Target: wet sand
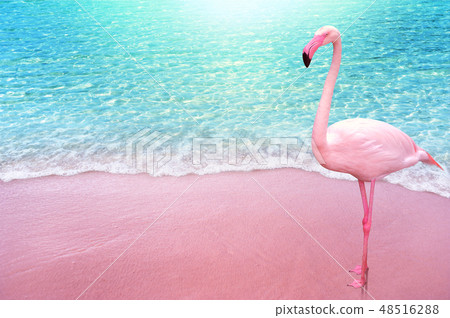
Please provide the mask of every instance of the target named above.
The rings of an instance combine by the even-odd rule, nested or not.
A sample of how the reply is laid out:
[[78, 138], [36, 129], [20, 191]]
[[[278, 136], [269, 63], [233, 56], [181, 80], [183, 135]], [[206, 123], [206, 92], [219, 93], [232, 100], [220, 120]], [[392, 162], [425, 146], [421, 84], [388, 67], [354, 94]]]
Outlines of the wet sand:
[[357, 182], [329, 179], [317, 174], [294, 169], [279, 169], [260, 171], [224, 173], [212, 175], [156, 178], [148, 175], [118, 175], [95, 172], [66, 177], [54, 176], [0, 183], [1, 220], [0, 225], [0, 299], [373, 299], [450, 299], [450, 200], [432, 193], [416, 192], [381, 181], [376, 186], [372, 229], [369, 241], [369, 280], [366, 292], [348, 287], [353, 277], [346, 271], [360, 263], [362, 251], [362, 206]]

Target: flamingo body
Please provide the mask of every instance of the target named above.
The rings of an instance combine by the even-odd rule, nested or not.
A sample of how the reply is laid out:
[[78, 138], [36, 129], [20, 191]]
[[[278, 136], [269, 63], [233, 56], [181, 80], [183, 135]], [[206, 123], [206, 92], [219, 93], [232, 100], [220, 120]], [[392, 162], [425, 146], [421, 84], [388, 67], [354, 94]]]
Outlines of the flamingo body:
[[329, 126], [327, 130], [327, 144], [317, 157], [321, 156], [324, 162], [322, 165], [326, 168], [330, 170], [347, 173], [352, 175], [359, 180], [371, 182], [371, 180], [383, 177], [391, 173], [414, 165], [419, 161], [428, 159], [427, 153], [423, 149], [419, 148], [409, 136], [395, 127], [391, 125], [381, 121], [369, 119], [356, 118], [341, 121]]
[[[375, 184], [376, 180], [396, 171], [412, 166], [421, 161], [428, 164], [432, 164], [442, 168], [426, 151], [416, 145], [408, 135], [393, 126], [381, 121], [360, 118], [343, 120], [328, 127], [328, 122], [333, 92], [340, 66], [342, 46], [340, 32], [332, 26], [325, 26], [318, 30], [311, 41], [306, 45], [303, 51], [303, 59], [305, 66], [309, 67], [312, 58], [319, 47], [331, 43], [333, 44], [333, 56], [330, 68], [325, 83], [317, 111], [312, 133], [312, 150], [319, 163], [324, 167], [330, 170], [351, 174], [358, 179], [359, 186], [364, 210], [364, 216], [362, 221], [364, 234], [362, 264], [350, 271], [362, 276], [349, 285], [356, 288], [364, 287], [367, 282], [367, 270], [368, 240], [371, 227]], [[368, 201], [364, 182], [371, 182], [369, 201]]]

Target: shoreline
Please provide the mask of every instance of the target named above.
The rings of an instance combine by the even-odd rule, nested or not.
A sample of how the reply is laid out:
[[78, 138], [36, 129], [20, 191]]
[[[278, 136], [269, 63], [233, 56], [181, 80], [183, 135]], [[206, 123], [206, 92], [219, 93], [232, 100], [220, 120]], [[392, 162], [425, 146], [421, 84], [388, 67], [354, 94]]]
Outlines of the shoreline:
[[360, 262], [362, 247], [361, 221], [363, 213], [357, 182], [324, 177], [318, 173], [289, 168], [272, 170], [258, 170], [247, 172], [225, 172], [209, 175], [189, 175], [181, 177], [153, 177], [147, 174], [125, 175], [96, 172], [89, 172], [72, 176], [51, 176], [0, 182], [0, 197], [4, 210], [0, 227], [0, 299], [77, 299], [147, 299], [372, 299], [370, 295], [377, 299], [450, 299], [450, 270], [442, 265], [450, 261], [448, 238], [450, 200], [434, 193], [410, 191], [402, 186], [380, 181], [376, 185], [372, 229], [369, 241], [369, 295], [346, 286], [352, 279], [347, 271]]
[[[300, 170], [309, 173], [317, 173], [329, 179], [338, 180], [356, 181], [356, 178], [348, 174], [328, 170], [322, 167], [311, 157], [303, 158], [303, 165], [298, 166], [294, 165], [285, 165], [279, 166], [278, 163], [272, 162], [262, 167], [257, 165], [253, 166], [251, 165], [237, 168], [235, 165], [225, 165], [220, 168], [213, 165], [203, 167], [199, 170], [195, 170], [189, 169], [183, 172], [179, 171], [175, 174], [170, 166], [167, 170], [162, 169], [156, 174], [152, 174], [131, 169], [129, 167], [125, 170], [123, 166], [108, 167], [105, 171], [101, 168], [87, 171], [79, 170], [74, 170], [60, 171], [57, 173], [48, 171], [37, 173], [18, 175], [1, 174], [0, 183], [7, 183], [20, 180], [27, 180], [50, 177], [71, 177], [82, 174], [91, 173], [103, 173], [117, 175], [146, 175], [157, 178], [168, 177], [184, 177], [192, 175], [196, 176], [215, 175], [225, 173], [248, 173], [254, 171], [268, 171], [288, 169]], [[416, 165], [393, 173], [379, 181], [381, 181], [400, 186], [410, 191], [419, 192], [433, 193], [445, 198], [450, 199], [450, 176], [445, 165], [444, 171], [437, 168], [433, 169], [422, 163]], [[415, 179], [417, 182], [410, 182]]]

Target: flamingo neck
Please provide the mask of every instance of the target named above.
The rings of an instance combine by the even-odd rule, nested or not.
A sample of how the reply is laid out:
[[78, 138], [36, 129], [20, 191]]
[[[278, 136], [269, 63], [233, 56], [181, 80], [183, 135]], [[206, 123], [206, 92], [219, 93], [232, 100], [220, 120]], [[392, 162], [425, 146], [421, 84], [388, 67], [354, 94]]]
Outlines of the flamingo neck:
[[326, 139], [329, 115], [333, 93], [340, 66], [341, 60], [342, 45], [341, 44], [341, 38], [339, 37], [333, 44], [333, 55], [331, 65], [324, 86], [322, 95], [320, 100], [315, 119], [313, 128], [312, 137], [313, 141], [319, 150], [319, 151], [325, 147], [327, 143]]

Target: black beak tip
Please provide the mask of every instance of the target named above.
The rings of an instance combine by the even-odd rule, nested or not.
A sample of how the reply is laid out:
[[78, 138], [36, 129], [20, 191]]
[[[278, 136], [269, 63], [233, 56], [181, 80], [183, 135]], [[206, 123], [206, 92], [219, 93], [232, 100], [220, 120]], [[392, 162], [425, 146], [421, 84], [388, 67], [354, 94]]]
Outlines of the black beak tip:
[[307, 55], [304, 51], [303, 54], [303, 60], [304, 64], [306, 67], [307, 68], [309, 67], [311, 60], [308, 55], [308, 53]]

